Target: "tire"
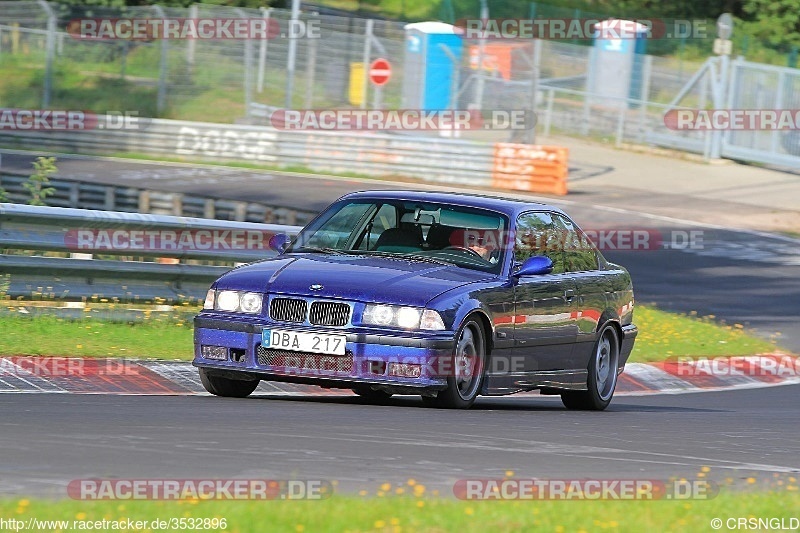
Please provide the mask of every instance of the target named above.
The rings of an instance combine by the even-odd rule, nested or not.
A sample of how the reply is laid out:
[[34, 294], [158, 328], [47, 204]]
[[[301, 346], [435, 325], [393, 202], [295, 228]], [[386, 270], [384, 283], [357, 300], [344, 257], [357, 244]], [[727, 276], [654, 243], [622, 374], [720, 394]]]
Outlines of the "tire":
[[561, 397], [564, 406], [572, 410], [591, 410], [600, 411], [606, 409], [612, 400], [617, 381], [617, 371], [619, 360], [619, 337], [616, 329], [613, 325], [607, 324], [603, 328], [594, 347], [592, 357], [589, 363], [587, 385], [589, 390], [583, 391], [571, 391], [563, 393]]
[[475, 401], [479, 393], [483, 381], [486, 357], [486, 346], [484, 329], [480, 322], [473, 318], [468, 318], [460, 328], [456, 337], [458, 340], [455, 347], [453, 357], [453, 371], [448, 373], [447, 382], [447, 388], [441, 391], [434, 397], [423, 397], [423, 401], [426, 406], [451, 409], [468, 409]]
[[368, 387], [360, 387], [352, 389], [354, 393], [363, 398], [372, 402], [378, 403], [387, 401], [391, 398], [392, 394], [381, 390], [375, 390]]
[[224, 397], [243, 398], [249, 396], [258, 386], [260, 380], [235, 380], [209, 374], [206, 369], [200, 368], [199, 372], [201, 383], [208, 392], [214, 395]]

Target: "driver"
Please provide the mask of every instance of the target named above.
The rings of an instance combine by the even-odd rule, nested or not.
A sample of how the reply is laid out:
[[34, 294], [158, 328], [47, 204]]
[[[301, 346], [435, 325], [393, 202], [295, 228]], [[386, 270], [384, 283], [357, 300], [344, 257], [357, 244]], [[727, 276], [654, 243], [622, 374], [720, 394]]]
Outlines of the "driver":
[[481, 231], [464, 229], [460, 229], [453, 232], [450, 237], [449, 241], [452, 246], [469, 249], [474, 252], [486, 261], [495, 264], [498, 259], [495, 253], [497, 240], [490, 238], [492, 236], [486, 235], [491, 231]]

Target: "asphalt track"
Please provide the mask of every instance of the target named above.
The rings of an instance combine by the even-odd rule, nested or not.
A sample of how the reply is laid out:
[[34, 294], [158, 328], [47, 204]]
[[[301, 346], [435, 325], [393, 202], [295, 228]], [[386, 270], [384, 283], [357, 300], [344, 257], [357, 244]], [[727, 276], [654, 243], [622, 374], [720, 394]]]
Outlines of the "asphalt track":
[[[711, 480], [800, 471], [800, 385], [748, 390], [617, 398], [606, 413], [567, 412], [554, 398], [483, 398], [467, 413], [424, 409], [417, 397], [394, 399], [387, 406], [369, 405], [357, 398], [329, 397], [222, 399], [211, 397], [147, 397], [50, 394], [0, 394], [0, 492], [7, 494], [47, 494], [63, 497], [68, 480], [89, 477], [255, 477], [338, 480], [340, 491], [373, 490], [382, 482], [400, 482], [412, 477], [448, 495], [454, 481], [469, 477], [498, 478], [510, 469], [519, 477], [668, 479], [673, 476], [694, 477], [703, 465], [711, 467]], [[703, 246], [693, 250], [673, 247], [634, 251], [605, 250], [606, 256], [627, 266], [633, 275], [638, 302], [654, 302], [666, 309], [712, 314], [729, 322], [747, 324], [766, 336], [779, 331], [782, 346], [800, 352], [800, 277], [796, 276], [800, 258], [797, 241], [750, 232], [733, 231], [636, 212], [623, 199], [597, 206], [590, 194], [550, 200], [563, 207], [585, 228], [645, 228], [666, 237], [693, 230], [703, 231]], [[289, 207], [318, 209], [345, 192], [362, 189], [399, 187], [377, 181], [307, 178], [211, 167], [192, 167], [61, 157], [60, 177], [250, 200]], [[29, 169], [30, 156], [3, 154], [3, 168]], [[595, 169], [585, 166], [587, 179]]]
[[800, 472], [800, 413], [797, 400], [800, 386], [776, 387], [725, 392], [616, 398], [607, 412], [569, 412], [554, 398], [481, 398], [471, 411], [449, 411], [424, 408], [418, 397], [395, 398], [390, 405], [370, 405], [355, 397], [253, 397], [241, 400], [205, 396], [181, 397], [113, 396], [50, 394], [0, 394], [0, 481], [0, 496], [27, 494], [65, 497], [69, 480], [91, 478], [180, 479], [217, 478], [336, 480], [340, 491], [377, 490], [381, 482], [400, 483], [412, 478], [450, 497], [453, 483], [462, 478], [499, 479], [510, 469], [516, 477], [562, 479], [669, 479], [674, 476], [694, 478], [703, 466], [711, 467], [708, 480], [770, 479], [774, 473]]

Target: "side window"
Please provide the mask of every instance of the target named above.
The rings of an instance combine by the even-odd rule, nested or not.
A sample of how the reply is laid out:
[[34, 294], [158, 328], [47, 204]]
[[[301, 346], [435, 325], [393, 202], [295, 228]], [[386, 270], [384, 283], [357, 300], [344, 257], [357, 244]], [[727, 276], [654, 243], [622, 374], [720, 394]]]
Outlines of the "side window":
[[520, 264], [530, 257], [538, 255], [548, 256], [554, 263], [553, 273], [561, 273], [565, 272], [561, 241], [554, 227], [551, 215], [547, 213], [534, 212], [523, 214], [518, 218], [515, 239], [514, 260]]
[[597, 252], [594, 246], [585, 234], [569, 219], [554, 213], [553, 218], [556, 230], [563, 234], [562, 242], [564, 243], [564, 259], [566, 271], [573, 272], [595, 270], [599, 269]]
[[388, 204], [383, 204], [372, 219], [372, 226], [365, 229], [365, 233], [359, 243], [357, 249], [362, 250], [369, 250], [373, 249], [378, 238], [385, 230], [398, 227], [398, 216], [396, 206]]

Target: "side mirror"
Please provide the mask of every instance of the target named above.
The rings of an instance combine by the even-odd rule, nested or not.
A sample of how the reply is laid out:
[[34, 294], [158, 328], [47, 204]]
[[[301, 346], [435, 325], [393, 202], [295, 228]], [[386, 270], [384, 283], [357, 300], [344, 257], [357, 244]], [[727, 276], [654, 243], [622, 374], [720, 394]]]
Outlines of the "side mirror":
[[289, 244], [291, 239], [288, 235], [280, 233], [282, 234], [276, 234], [271, 237], [269, 241], [269, 248], [281, 254], [285, 251]]
[[513, 276], [518, 277], [539, 275], [551, 273], [554, 266], [552, 261], [549, 257], [543, 256], [533, 256], [525, 260], [517, 272], [513, 273]]

